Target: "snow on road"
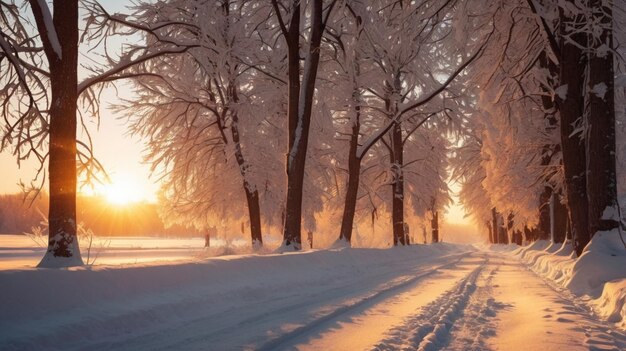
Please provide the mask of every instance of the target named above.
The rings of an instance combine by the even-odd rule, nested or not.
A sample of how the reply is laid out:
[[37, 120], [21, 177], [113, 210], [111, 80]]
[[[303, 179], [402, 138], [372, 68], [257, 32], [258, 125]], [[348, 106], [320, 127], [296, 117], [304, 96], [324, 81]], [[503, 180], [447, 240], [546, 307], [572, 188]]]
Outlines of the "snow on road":
[[[22, 270], [0, 272], [0, 350], [45, 349], [136, 350], [229, 350], [248, 349], [271, 350], [473, 350], [626, 350], [626, 336], [611, 324], [600, 321], [586, 305], [575, 301], [573, 296], [535, 274], [508, 252], [496, 252], [465, 246], [439, 244], [382, 250], [367, 249], [327, 250], [295, 254], [227, 257], [185, 264], [128, 268], [110, 267], [60, 271]], [[61, 287], [70, 287], [71, 291], [63, 294]]]

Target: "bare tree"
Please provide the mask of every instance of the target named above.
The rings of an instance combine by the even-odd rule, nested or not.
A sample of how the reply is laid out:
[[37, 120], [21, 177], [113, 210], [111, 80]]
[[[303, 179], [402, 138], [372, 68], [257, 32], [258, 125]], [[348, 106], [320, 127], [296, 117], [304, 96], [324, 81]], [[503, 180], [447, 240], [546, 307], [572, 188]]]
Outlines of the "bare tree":
[[[2, 13], [0, 20], [0, 55], [2, 67], [0, 71], [1, 92], [6, 97], [1, 109], [7, 126], [3, 135], [3, 148], [12, 144], [19, 161], [34, 154], [41, 164], [38, 174], [43, 182], [48, 179], [50, 197], [48, 250], [39, 265], [43, 267], [54, 267], [83, 265], [77, 239], [76, 206], [77, 170], [89, 167], [90, 172], [98, 165], [91, 151], [91, 145], [77, 140], [77, 130], [79, 126], [78, 103], [80, 96], [90, 110], [97, 114], [98, 108], [98, 90], [93, 87], [125, 77], [127, 68], [163, 53], [142, 48], [107, 59], [108, 66], [96, 71], [82, 82], [78, 82], [79, 52], [79, 40], [96, 40], [116, 31], [109, 26], [114, 18], [101, 14], [103, 9], [95, 2], [84, 2], [84, 7], [90, 15], [85, 29], [81, 34], [78, 0], [52, 0], [52, 11], [44, 0], [31, 0], [27, 2], [1, 1]], [[171, 43], [162, 50], [169, 52], [179, 52], [187, 49]], [[130, 22], [117, 21], [118, 26], [132, 25]], [[31, 27], [27, 16], [34, 18], [35, 26]], [[141, 28], [146, 32], [150, 32], [151, 28]], [[18, 112], [16, 118], [14, 111], [15, 106]], [[48, 172], [44, 169], [48, 162]]]

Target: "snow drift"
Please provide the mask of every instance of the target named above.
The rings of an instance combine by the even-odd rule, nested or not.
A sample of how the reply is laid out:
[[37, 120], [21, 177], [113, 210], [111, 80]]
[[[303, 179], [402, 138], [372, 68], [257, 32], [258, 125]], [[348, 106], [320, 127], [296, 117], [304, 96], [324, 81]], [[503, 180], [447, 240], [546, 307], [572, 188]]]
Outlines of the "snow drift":
[[533, 271], [567, 289], [576, 295], [590, 301], [591, 306], [598, 315], [626, 330], [626, 249], [620, 238], [623, 233], [616, 229], [612, 231], [597, 233], [591, 241], [585, 248], [581, 256], [576, 259], [570, 243], [554, 244], [547, 241], [537, 241], [526, 247], [514, 251], [514, 254], [528, 264]]

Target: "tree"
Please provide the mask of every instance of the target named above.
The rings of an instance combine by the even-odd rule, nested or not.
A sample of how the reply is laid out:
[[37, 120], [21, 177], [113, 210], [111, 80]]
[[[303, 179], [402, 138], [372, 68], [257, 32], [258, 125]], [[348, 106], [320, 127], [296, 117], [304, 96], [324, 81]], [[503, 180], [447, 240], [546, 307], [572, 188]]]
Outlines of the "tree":
[[[274, 145], [266, 140], [268, 131], [264, 126], [280, 109], [279, 88], [285, 83], [280, 75], [261, 68], [263, 52], [272, 50], [256, 39], [255, 31], [262, 31], [261, 25], [251, 26], [265, 19], [270, 9], [253, 9], [250, 2], [226, 0], [210, 1], [200, 4], [182, 0], [156, 4], [144, 3], [135, 11], [138, 19], [153, 26], [164, 23], [176, 23], [163, 30], [159, 39], [161, 46], [172, 40], [196, 43], [197, 47], [182, 56], [171, 55], [152, 60], [137, 70], [151, 72], [134, 80], [139, 96], [129, 103], [126, 112], [132, 121], [131, 130], [148, 138], [150, 151], [148, 158], [155, 168], [162, 167], [169, 170], [163, 192], [167, 207], [165, 214], [173, 222], [180, 221], [206, 227], [208, 221], [239, 220], [240, 192], [245, 197], [252, 247], [262, 246], [262, 233], [261, 198], [272, 173], [277, 171]], [[233, 177], [242, 179], [238, 187], [232, 181]], [[261, 52], [251, 53], [249, 48], [261, 48]]]
[[[591, 48], [589, 55], [589, 64], [587, 76], [587, 112], [585, 131], [587, 182], [586, 186], [589, 208], [589, 233], [592, 238], [598, 231], [609, 231], [618, 227], [620, 222], [617, 200], [615, 117], [614, 51], [613, 28], [613, 5], [611, 1], [590, 0], [589, 5], [591, 17], [587, 22], [592, 24], [588, 34], [588, 41]], [[582, 247], [584, 242], [579, 242]]]
[[[561, 145], [568, 207], [575, 250], [579, 254], [597, 231], [609, 230], [618, 227], [616, 164], [615, 157], [615, 124], [613, 34], [613, 2], [591, 1], [580, 2], [569, 0], [554, 5], [547, 11], [538, 12], [533, 0], [528, 0], [529, 5], [542, 21], [542, 29], [559, 66], [559, 85], [555, 90], [555, 98], [561, 121]], [[555, 29], [549, 25], [549, 19], [554, 13], [558, 14], [559, 27]]]
[[[465, 51], [455, 47], [451, 48], [444, 45], [450, 30], [443, 18], [455, 11], [454, 2], [442, 2], [435, 7], [422, 6], [418, 3], [406, 4], [395, 1], [377, 3], [374, 7], [360, 6], [360, 1], [350, 4], [349, 9], [355, 20], [360, 46], [357, 50], [365, 60], [359, 60], [359, 71], [366, 71], [371, 82], [365, 86], [351, 86], [352, 92], [359, 102], [354, 102], [349, 106], [358, 106], [358, 110], [347, 112], [358, 118], [353, 120], [352, 125], [349, 161], [349, 174], [346, 199], [339, 241], [350, 242], [360, 178], [361, 163], [365, 156], [371, 157], [370, 151], [377, 142], [382, 140], [388, 151], [392, 176], [392, 216], [394, 244], [404, 244], [404, 145], [414, 132], [439, 113], [447, 110], [443, 108], [446, 92], [454, 81], [481, 52], [480, 41], [481, 37], [469, 42], [469, 51], [474, 48], [473, 52], [468, 58]], [[361, 136], [361, 123], [364, 114], [377, 115], [379, 120], [386, 121], [380, 127]], [[409, 50], [404, 43], [414, 43], [415, 47]], [[434, 76], [446, 76], [446, 80], [438, 81]], [[390, 131], [389, 141], [383, 140]], [[410, 123], [404, 130], [403, 123]], [[429, 75], [420, 75], [427, 71]], [[445, 133], [445, 129], [438, 132]]]
[[[76, 207], [77, 175], [79, 169], [91, 172], [98, 169], [99, 165], [92, 154], [90, 144], [77, 140], [79, 96], [83, 99], [87, 108], [97, 115], [98, 108], [98, 93], [93, 87], [125, 77], [127, 68], [163, 53], [143, 48], [121, 54], [118, 58], [108, 57], [108, 66], [93, 68], [90, 76], [78, 83], [79, 38], [97, 41], [107, 35], [117, 33], [109, 26], [113, 17], [103, 16], [99, 10], [104, 10], [95, 2], [86, 2], [85, 7], [89, 14], [86, 27], [82, 33], [79, 24], [79, 0], [53, 0], [51, 12], [46, 1], [31, 0], [27, 2], [0, 1], [3, 15], [0, 19], [0, 41], [2, 64], [0, 71], [1, 90], [6, 100], [1, 106], [7, 127], [3, 137], [2, 148], [12, 144], [18, 160], [34, 155], [40, 162], [41, 166], [38, 173], [43, 182], [48, 178], [49, 192], [49, 239], [47, 252], [38, 266], [45, 267], [59, 267], [83, 265], [77, 240]], [[187, 49], [172, 43], [163, 50], [167, 52], [179, 52]], [[32, 28], [27, 16], [32, 16], [35, 24]], [[130, 24], [119, 21], [118, 27]], [[45, 162], [49, 164], [45, 173]]]
[[305, 57], [304, 70], [300, 73], [300, 61], [301, 17], [306, 8], [301, 8], [301, 1], [293, 0], [290, 6], [286, 6], [277, 0], [272, 0], [272, 5], [288, 50], [288, 110], [289, 132], [289, 147], [287, 157], [287, 197], [285, 207], [285, 218], [283, 236], [283, 246], [290, 249], [301, 250], [301, 231], [302, 207], [304, 186], [305, 168], [314, 95], [320, 55], [320, 47], [325, 27], [329, 16], [336, 4], [336, 0], [329, 1], [324, 9], [324, 0], [312, 0], [310, 7], [310, 16], [308, 44], [308, 51]]

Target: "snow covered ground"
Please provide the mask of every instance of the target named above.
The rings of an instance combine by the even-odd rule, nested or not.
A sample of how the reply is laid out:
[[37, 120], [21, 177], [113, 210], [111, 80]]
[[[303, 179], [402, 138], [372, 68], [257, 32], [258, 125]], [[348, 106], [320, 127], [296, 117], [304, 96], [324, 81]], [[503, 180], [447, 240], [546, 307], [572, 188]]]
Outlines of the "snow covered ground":
[[543, 350], [626, 350], [626, 337], [617, 324], [606, 321], [591, 308], [592, 302], [578, 299], [568, 290], [546, 276], [536, 274], [527, 258], [532, 250], [515, 250], [511, 247], [476, 247], [464, 245], [438, 244], [389, 249], [354, 249], [310, 251], [300, 253], [224, 256], [200, 259], [195, 255], [175, 262], [123, 265], [105, 265], [57, 270], [25, 268], [0, 270], [0, 350], [229, 350], [248, 349], [271, 350], [297, 349], [302, 350]]
[[[124, 265], [145, 264], [193, 260], [222, 254], [229, 250], [236, 250], [240, 246], [245, 246], [248, 242], [241, 241], [231, 242], [227, 248], [223, 239], [212, 239], [213, 248], [207, 251], [204, 247], [204, 238], [166, 238], [144, 237], [97, 237], [93, 240], [91, 250], [87, 249], [87, 240], [80, 241], [82, 255], [85, 262], [93, 263], [99, 265]], [[0, 235], [0, 270], [35, 267], [44, 255], [47, 242], [43, 239], [34, 240], [24, 235]]]
[[[570, 243], [560, 244], [552, 244], [547, 241], [538, 241], [523, 249], [514, 250], [514, 254], [529, 265], [533, 271], [549, 280], [559, 287], [563, 287], [591, 306], [598, 315], [626, 330], [626, 250], [618, 231], [614, 230], [610, 232], [599, 232], [584, 250], [580, 258], [575, 259]], [[510, 247], [502, 247], [499, 249], [510, 250]]]

